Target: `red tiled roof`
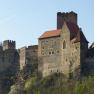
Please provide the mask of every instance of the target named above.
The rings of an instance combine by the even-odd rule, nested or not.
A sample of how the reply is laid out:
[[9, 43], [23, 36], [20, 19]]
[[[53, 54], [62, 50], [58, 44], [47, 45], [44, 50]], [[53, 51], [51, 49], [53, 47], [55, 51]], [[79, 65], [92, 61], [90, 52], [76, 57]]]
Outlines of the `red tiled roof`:
[[[70, 39], [74, 39], [72, 38], [76, 37], [77, 34], [79, 30], [79, 27], [75, 24], [67, 22], [65, 22], [68, 27], [70, 31]], [[39, 39], [43, 39], [48, 38], [60, 36], [61, 29], [56, 30], [48, 31], [43, 34], [39, 37]]]
[[48, 31], [42, 34], [39, 38], [40, 39], [42, 39], [47, 38], [60, 36], [61, 29], [56, 30]]

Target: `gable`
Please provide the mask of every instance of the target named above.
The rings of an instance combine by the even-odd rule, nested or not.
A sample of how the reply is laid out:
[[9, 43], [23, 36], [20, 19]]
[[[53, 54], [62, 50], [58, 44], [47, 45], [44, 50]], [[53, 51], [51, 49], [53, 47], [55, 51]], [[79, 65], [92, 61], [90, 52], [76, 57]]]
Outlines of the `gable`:
[[67, 33], [71, 32], [70, 31], [66, 23], [65, 21], [62, 27], [62, 32], [61, 33], [63, 37], [63, 34]]

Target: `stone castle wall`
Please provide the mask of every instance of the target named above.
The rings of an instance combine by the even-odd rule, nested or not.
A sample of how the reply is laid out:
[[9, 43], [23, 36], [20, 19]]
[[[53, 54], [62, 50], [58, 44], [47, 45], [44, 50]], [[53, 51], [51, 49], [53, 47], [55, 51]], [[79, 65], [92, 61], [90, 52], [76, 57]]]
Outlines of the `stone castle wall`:
[[[3, 46], [0, 47], [0, 72], [2, 72], [13, 66], [15, 66], [16, 69], [19, 65], [18, 66], [19, 60], [19, 56], [17, 50], [16, 51], [14, 44], [15, 46], [15, 42], [13, 41], [8, 40], [3, 42]], [[11, 44], [13, 43], [13, 45]], [[11, 46], [12, 45], [12, 48]]]
[[24, 48], [19, 49], [19, 59], [20, 57], [19, 61], [20, 65], [20, 69], [23, 69], [24, 65], [25, 67], [26, 61], [26, 47], [22, 47]]
[[59, 72], [60, 70], [60, 64], [59, 66], [60, 62], [60, 56], [61, 58], [60, 54], [61, 56], [60, 51], [60, 38], [59, 37], [55, 38], [51, 38], [49, 39], [39, 40], [39, 42], [40, 44], [38, 45], [40, 45], [38, 51], [39, 49], [39, 59], [42, 59], [38, 61], [41, 61], [39, 62], [40, 70], [39, 68], [40, 72], [42, 69], [43, 75], [43, 76], [48, 75], [55, 72]]
[[20, 49], [19, 50], [20, 61], [19, 59], [20, 66], [20, 70], [22, 70], [26, 65], [27, 64], [37, 63], [38, 61], [38, 46], [37, 45], [33, 45], [33, 46], [24, 47]]

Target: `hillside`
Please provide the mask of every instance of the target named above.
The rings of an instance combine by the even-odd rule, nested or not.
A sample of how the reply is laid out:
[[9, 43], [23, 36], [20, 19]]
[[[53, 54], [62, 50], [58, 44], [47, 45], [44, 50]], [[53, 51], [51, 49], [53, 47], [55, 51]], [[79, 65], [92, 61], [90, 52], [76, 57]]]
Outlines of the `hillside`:
[[94, 94], [94, 78], [93, 76], [91, 77], [92, 76], [78, 80], [67, 80], [63, 79], [66, 78], [61, 74], [56, 74], [56, 73], [52, 75], [44, 78], [41, 78], [41, 79], [34, 76], [29, 78], [22, 84], [20, 83], [16, 83], [13, 87], [12, 85], [11, 91], [7, 94]]

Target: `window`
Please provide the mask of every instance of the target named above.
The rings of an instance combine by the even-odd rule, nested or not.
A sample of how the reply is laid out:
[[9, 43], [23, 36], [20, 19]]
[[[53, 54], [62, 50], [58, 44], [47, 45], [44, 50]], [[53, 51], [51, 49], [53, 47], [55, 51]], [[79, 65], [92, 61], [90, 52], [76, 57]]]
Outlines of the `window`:
[[66, 42], [64, 40], [63, 45], [63, 49], [67, 48], [66, 47]]
[[46, 42], [47, 43], [48, 43], [47, 39]]
[[49, 52], [49, 56], [50, 55], [54, 54], [54, 51], [50, 51], [52, 52]]
[[41, 48], [44, 49], [44, 47]]
[[75, 48], [77, 49], [79, 47], [76, 46]]
[[54, 54], [53, 50], [52, 53], [53, 54]]
[[67, 62], [67, 57], [66, 60]]
[[51, 52], [48, 53], [51, 54]]

